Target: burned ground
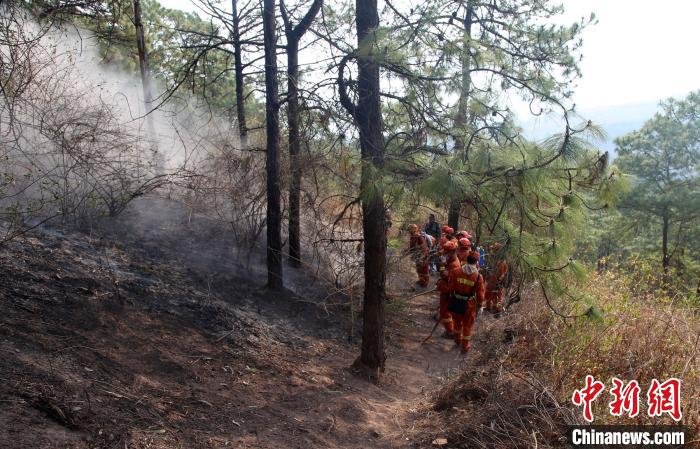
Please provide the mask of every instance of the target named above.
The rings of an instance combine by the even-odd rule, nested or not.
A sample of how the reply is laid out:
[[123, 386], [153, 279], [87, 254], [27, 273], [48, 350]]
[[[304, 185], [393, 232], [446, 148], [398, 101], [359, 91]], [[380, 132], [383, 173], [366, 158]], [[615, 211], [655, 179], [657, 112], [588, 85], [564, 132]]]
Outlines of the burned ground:
[[[437, 293], [411, 297], [411, 272], [395, 278], [390, 287], [387, 372], [378, 386], [349, 371], [358, 350], [347, 311], [342, 305], [344, 300], [302, 271], [286, 270], [291, 290], [273, 293], [264, 289], [264, 265], [254, 257], [248, 269], [223, 231], [205, 220], [191, 221], [184, 212], [157, 222], [142, 216], [114, 226], [100, 235], [42, 229], [0, 248], [0, 353], [0, 397], [0, 448], [214, 448], [223, 447], [290, 448], [424, 447], [442, 428], [424, 429], [423, 420], [434, 411], [435, 392], [469, 360], [460, 356], [450, 341], [435, 337], [422, 347], [419, 342], [430, 331]], [[468, 400], [479, 402], [478, 385]], [[214, 255], [201, 252], [204, 246], [215, 248]]]

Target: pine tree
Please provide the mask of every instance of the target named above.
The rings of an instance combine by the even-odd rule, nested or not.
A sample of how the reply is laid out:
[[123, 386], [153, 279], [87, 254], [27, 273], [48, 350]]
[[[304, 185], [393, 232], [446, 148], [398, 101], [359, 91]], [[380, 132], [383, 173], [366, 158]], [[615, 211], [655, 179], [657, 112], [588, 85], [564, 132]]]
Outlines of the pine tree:
[[290, 262], [294, 265], [299, 265], [301, 258], [300, 210], [302, 170], [299, 159], [301, 148], [301, 140], [299, 120], [300, 111], [299, 100], [299, 44], [301, 39], [308, 30], [323, 4], [323, 0], [314, 0], [306, 13], [298, 24], [294, 25], [287, 11], [284, 1], [280, 0], [280, 8], [284, 24], [284, 28], [287, 41], [286, 47], [287, 59], [288, 90], [287, 94], [290, 167], [290, 174], [291, 180], [289, 188], [289, 221], [288, 225], [289, 255]]
[[366, 372], [371, 377], [376, 379], [384, 368], [386, 356], [384, 346], [384, 314], [386, 263], [386, 244], [385, 211], [383, 191], [376, 172], [382, 168], [384, 161], [385, 144], [383, 132], [383, 123], [380, 105], [380, 68], [377, 51], [377, 34], [379, 27], [379, 19], [376, 0], [356, 0], [356, 17], [357, 51], [352, 56], [356, 59], [358, 67], [357, 104], [353, 103], [348, 94], [346, 85], [340, 84], [340, 99], [344, 107], [352, 116], [359, 130], [362, 161], [360, 192], [362, 200], [362, 215], [364, 246], [364, 274], [363, 331], [361, 355], [355, 363], [356, 367]]
[[279, 105], [277, 61], [276, 48], [277, 44], [275, 12], [275, 0], [264, 0], [263, 7], [263, 19], [265, 54], [265, 86], [266, 108], [266, 141], [267, 209], [267, 259], [268, 287], [272, 289], [280, 289], [283, 285], [281, 222], [281, 200], [279, 154]]
[[621, 208], [642, 217], [645, 226], [658, 226], [661, 241], [660, 260], [664, 273], [668, 275], [672, 257], [682, 254], [682, 247], [687, 245], [683, 236], [691, 232], [700, 215], [700, 174], [698, 170], [700, 162], [700, 91], [691, 93], [683, 100], [670, 99], [661, 103], [662, 111], [649, 120], [638, 130], [616, 139], [618, 156], [617, 164], [623, 171], [633, 177], [633, 187], [621, 204]]

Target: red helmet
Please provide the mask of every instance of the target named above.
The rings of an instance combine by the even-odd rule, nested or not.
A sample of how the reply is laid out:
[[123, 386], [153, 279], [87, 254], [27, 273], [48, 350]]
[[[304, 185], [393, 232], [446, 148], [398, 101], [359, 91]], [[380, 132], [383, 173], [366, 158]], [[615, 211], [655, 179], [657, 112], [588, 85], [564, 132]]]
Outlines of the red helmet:
[[447, 229], [446, 233], [449, 234], [454, 234], [454, 230], [453, 228], [448, 226]]
[[458, 232], [457, 233], [456, 235], [460, 238], [464, 238], [471, 239], [471, 235], [466, 231], [463, 230]]
[[477, 251], [473, 251], [468, 255], [474, 258], [478, 261], [480, 258], [480, 253]]
[[442, 247], [443, 251], [447, 252], [451, 251], [455, 251], [457, 248], [456, 243], [455, 245], [454, 241], [448, 241], [442, 245]]
[[460, 248], [470, 248], [471, 244], [468, 238], [463, 238], [460, 238], [458, 242]]
[[444, 234], [450, 233], [450, 229], [451, 229], [448, 225], [444, 225], [441, 229], [442, 233], [446, 233]]

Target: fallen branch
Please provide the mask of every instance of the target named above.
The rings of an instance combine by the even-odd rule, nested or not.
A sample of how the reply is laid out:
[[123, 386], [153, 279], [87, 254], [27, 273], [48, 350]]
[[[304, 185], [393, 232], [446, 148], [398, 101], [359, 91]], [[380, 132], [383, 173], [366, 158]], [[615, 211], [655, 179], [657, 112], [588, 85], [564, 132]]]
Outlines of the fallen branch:
[[215, 342], [217, 343], [222, 341], [223, 340], [227, 337], [231, 335], [236, 329], [235, 328], [230, 331], [226, 333], [222, 336], [218, 338]]

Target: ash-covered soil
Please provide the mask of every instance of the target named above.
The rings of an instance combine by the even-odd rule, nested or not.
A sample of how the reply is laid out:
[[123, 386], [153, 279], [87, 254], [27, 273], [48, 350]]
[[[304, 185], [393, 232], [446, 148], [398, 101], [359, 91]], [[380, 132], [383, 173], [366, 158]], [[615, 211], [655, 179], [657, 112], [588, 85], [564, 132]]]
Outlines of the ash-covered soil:
[[249, 261], [238, 253], [230, 237], [218, 224], [196, 218], [162, 200], [150, 200], [149, 207], [133, 209], [120, 221], [92, 234], [41, 229], [0, 248], [0, 448], [353, 448], [422, 447], [411, 428], [431, 406], [430, 396], [464, 361], [449, 341], [435, 338], [422, 347], [419, 341], [429, 332], [437, 299], [435, 292], [405, 300], [395, 298], [410, 296], [411, 272], [392, 281], [392, 303], [388, 305], [388, 368], [379, 386], [357, 376], [348, 369], [359, 352], [358, 338], [349, 338], [352, 328], [343, 300], [302, 270], [286, 269], [287, 283], [293, 289], [273, 294], [264, 288], [265, 268], [260, 256], [253, 254]]

